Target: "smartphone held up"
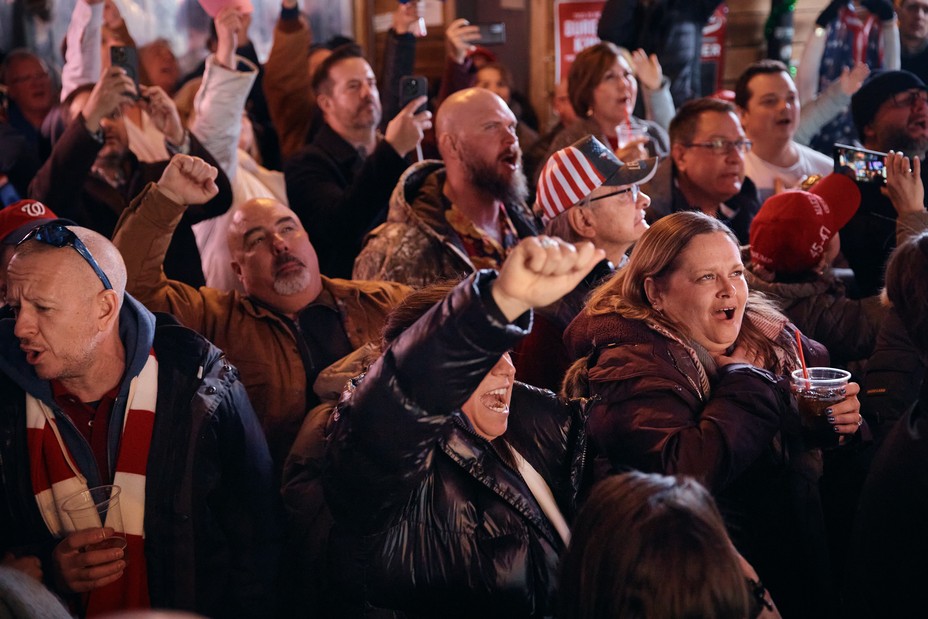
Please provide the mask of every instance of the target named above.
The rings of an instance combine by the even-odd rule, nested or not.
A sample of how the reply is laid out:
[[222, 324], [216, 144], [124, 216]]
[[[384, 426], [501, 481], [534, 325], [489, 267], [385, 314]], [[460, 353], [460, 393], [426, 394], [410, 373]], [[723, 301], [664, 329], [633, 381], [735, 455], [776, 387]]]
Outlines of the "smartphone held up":
[[[426, 77], [421, 75], [413, 75], [400, 77], [399, 92], [399, 108], [403, 109], [411, 102], [422, 96], [428, 97], [428, 81]], [[415, 114], [419, 114], [427, 110], [427, 102], [424, 103], [415, 109]], [[423, 157], [421, 145], [417, 144], [416, 149], [418, 161], [422, 161]]]
[[886, 180], [885, 153], [865, 149], [835, 142], [834, 149], [834, 171], [848, 174], [858, 182], [885, 184]]
[[110, 48], [110, 65], [122, 68], [128, 76], [132, 79], [137, 93], [139, 92], [139, 61], [137, 48], [133, 46], [114, 46]]

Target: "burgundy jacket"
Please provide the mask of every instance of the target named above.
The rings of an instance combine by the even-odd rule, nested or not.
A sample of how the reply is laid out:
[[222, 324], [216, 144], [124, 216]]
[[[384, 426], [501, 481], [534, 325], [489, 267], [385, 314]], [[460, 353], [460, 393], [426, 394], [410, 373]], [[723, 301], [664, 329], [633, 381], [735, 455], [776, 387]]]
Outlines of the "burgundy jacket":
[[[829, 561], [817, 482], [821, 472], [821, 452], [803, 446], [798, 416], [787, 379], [747, 364], [731, 364], [718, 368], [716, 377], [710, 377], [711, 393], [706, 399], [701, 393], [696, 365], [683, 346], [640, 322], [612, 314], [592, 316], [583, 311], [565, 331], [565, 343], [575, 358], [589, 354], [589, 395], [599, 399], [591, 407], [588, 427], [591, 449], [598, 457], [597, 475], [633, 468], [647, 472], [692, 476], [708, 487], [715, 497], [736, 547], [756, 568], [785, 616], [811, 616], [827, 605], [832, 588], [828, 581]], [[804, 357], [811, 366], [827, 363], [828, 353], [819, 343], [803, 340]], [[787, 614], [804, 608], [813, 610], [809, 615]]]

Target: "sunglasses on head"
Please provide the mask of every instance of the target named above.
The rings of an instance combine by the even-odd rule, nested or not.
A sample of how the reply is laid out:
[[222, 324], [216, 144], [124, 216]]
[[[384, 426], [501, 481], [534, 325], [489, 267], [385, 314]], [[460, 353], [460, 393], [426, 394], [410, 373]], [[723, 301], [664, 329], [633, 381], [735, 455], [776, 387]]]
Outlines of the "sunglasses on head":
[[113, 288], [108, 278], [93, 257], [86, 245], [79, 239], [75, 233], [59, 222], [51, 222], [38, 226], [33, 229], [21, 240], [17, 243], [17, 247], [30, 240], [34, 240], [58, 248], [70, 246], [89, 264], [103, 284], [106, 290], [112, 290]]

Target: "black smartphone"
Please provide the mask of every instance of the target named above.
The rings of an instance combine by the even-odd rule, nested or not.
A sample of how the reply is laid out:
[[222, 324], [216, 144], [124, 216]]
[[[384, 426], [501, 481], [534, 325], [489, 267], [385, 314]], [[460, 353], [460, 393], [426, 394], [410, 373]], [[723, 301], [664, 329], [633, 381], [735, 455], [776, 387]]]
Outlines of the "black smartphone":
[[506, 40], [506, 30], [505, 23], [501, 22], [492, 23], [474, 24], [478, 27], [480, 37], [476, 40], [472, 41], [472, 44], [484, 46], [505, 44]]
[[110, 48], [110, 55], [111, 65], [123, 68], [127, 74], [133, 80], [137, 93], [139, 88], [139, 66], [138, 53], [136, 48], [132, 46], [114, 46]]
[[849, 173], [858, 182], [886, 184], [886, 170], [884, 160], [888, 154], [843, 144], [835, 143], [834, 148], [834, 168], [836, 172]]
[[[404, 76], [400, 78], [399, 93], [399, 105], [401, 109], [420, 96], [427, 96], [428, 88], [428, 79], [424, 76], [416, 75]], [[425, 103], [415, 110], [416, 114], [423, 112], [427, 109], [427, 104]]]

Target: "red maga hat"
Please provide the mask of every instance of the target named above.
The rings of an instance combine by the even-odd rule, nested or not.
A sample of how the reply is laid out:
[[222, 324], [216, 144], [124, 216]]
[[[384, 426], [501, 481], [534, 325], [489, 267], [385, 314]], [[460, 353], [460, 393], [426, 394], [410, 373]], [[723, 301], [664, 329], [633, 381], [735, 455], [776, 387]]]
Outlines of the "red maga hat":
[[766, 200], [751, 224], [749, 239], [752, 262], [772, 272], [780, 274], [798, 274], [812, 269], [820, 262], [827, 244], [853, 216], [860, 204], [861, 194], [855, 182], [845, 175], [833, 173], [823, 178], [808, 191], [788, 191], [772, 196]]

